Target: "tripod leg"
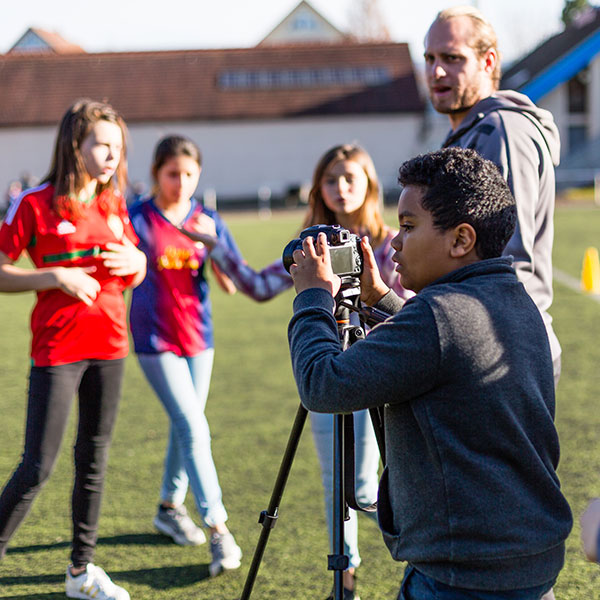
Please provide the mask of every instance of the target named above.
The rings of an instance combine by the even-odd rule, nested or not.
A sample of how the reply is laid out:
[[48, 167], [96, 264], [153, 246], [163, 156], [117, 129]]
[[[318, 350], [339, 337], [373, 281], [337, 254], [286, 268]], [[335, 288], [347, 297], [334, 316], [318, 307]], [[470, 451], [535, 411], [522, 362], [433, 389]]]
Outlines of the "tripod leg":
[[334, 415], [334, 446], [333, 450], [334, 458], [334, 474], [333, 525], [333, 554], [329, 556], [328, 570], [334, 570], [334, 600], [343, 600], [343, 571], [348, 568], [349, 559], [344, 553], [344, 521], [346, 514], [346, 504], [344, 490], [344, 431], [347, 415], [338, 414]]
[[267, 543], [271, 529], [275, 526], [278, 515], [279, 506], [292, 464], [306, 419], [308, 412], [301, 404], [297, 412], [288, 441], [268, 507], [267, 511], [262, 511], [259, 520], [263, 527], [255, 551], [240, 600], [247, 600], [250, 596]]

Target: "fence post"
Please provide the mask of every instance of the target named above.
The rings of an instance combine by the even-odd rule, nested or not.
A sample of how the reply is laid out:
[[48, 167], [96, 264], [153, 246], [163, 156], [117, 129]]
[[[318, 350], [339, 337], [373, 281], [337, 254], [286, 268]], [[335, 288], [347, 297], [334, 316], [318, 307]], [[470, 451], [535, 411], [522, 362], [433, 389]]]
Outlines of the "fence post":
[[258, 214], [259, 218], [264, 219], [268, 219], [272, 216], [271, 205], [271, 197], [272, 193], [270, 188], [267, 186], [261, 186], [258, 191]]
[[207, 208], [211, 209], [215, 211], [217, 210], [217, 195], [216, 190], [212, 188], [209, 188], [204, 191], [203, 198], [203, 205]]

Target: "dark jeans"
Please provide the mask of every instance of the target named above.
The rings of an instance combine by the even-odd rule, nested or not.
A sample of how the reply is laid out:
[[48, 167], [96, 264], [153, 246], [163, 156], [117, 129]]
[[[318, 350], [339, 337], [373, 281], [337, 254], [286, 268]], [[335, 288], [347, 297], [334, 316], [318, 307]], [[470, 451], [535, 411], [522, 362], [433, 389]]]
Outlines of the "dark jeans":
[[92, 560], [96, 542], [102, 492], [110, 444], [120, 398], [124, 366], [124, 359], [112, 360], [86, 360], [54, 367], [31, 367], [24, 450], [21, 462], [6, 485], [0, 497], [0, 559], [5, 553], [8, 542], [29, 511], [34, 500], [54, 468], [66, 427], [74, 395], [78, 391], [79, 405], [79, 419], [77, 437], [74, 449], [75, 475], [72, 497], [73, 540], [71, 557], [74, 567], [83, 566]]
[[400, 591], [397, 600], [540, 600], [544, 594], [551, 589], [554, 581], [536, 587], [524, 589], [505, 591], [494, 591], [472, 590], [454, 587], [444, 584], [425, 575], [409, 564], [406, 568]]

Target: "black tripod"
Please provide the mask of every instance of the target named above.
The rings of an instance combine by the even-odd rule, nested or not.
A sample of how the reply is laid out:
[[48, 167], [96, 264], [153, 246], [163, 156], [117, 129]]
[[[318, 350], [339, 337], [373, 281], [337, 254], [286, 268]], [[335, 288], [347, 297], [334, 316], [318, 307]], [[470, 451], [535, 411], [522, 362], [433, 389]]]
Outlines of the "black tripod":
[[[353, 414], [336, 414], [334, 418], [334, 451], [333, 554], [328, 555], [328, 569], [334, 571], [334, 600], [343, 600], [343, 573], [348, 567], [348, 556], [343, 554], [344, 534], [344, 522], [348, 514], [348, 508], [372, 512], [376, 510], [376, 505], [360, 506], [355, 497], [354, 474], [354, 449]], [[291, 431], [267, 510], [261, 512], [259, 522], [263, 527], [246, 580], [240, 600], [249, 600], [271, 529], [275, 526], [278, 516], [279, 506], [308, 412], [300, 403]], [[342, 286], [336, 298], [336, 318], [342, 350], [346, 350], [355, 341], [364, 337], [364, 328], [350, 324], [350, 311], [361, 313], [361, 321], [369, 325], [374, 325], [384, 320], [388, 315], [370, 309], [366, 310], [359, 308], [360, 289], [358, 280], [354, 278], [342, 279]], [[370, 409], [370, 416], [374, 427], [381, 456], [385, 465], [383, 418], [378, 409]]]

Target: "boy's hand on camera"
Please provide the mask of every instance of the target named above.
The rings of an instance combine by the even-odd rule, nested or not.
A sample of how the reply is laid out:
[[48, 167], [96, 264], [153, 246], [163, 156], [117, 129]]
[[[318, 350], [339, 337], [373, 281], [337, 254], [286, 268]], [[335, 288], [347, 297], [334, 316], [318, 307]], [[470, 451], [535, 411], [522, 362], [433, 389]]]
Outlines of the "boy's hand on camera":
[[598, 562], [600, 558], [598, 555], [598, 545], [600, 526], [600, 497], [592, 500], [580, 518], [581, 530], [581, 538], [583, 545], [584, 554], [589, 561]]
[[320, 233], [315, 242], [313, 237], [306, 237], [303, 242], [301, 250], [297, 250], [293, 252], [294, 264], [289, 268], [297, 294], [307, 289], [317, 287], [324, 289], [335, 296], [339, 290], [341, 283], [340, 278], [333, 273], [327, 239], [324, 233]]
[[361, 238], [361, 246], [363, 253], [363, 271], [360, 277], [361, 289], [361, 301], [367, 305], [372, 306], [377, 303], [380, 299], [390, 291], [390, 288], [386, 285], [381, 277], [372, 248], [366, 236]]

